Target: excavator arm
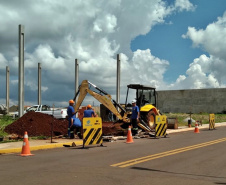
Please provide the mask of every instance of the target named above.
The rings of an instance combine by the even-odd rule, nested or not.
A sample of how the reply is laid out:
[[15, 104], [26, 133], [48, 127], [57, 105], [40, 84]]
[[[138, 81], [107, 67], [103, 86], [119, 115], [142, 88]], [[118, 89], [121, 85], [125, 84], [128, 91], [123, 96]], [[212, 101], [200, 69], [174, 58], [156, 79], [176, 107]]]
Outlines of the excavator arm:
[[[107, 108], [118, 118], [118, 122], [129, 123], [130, 123], [130, 118], [127, 116], [132, 113], [130, 111], [130, 113], [126, 111], [123, 107], [114, 100], [112, 98], [108, 93], [98, 87], [87, 80], [83, 80], [74, 98], [74, 102], [77, 99], [77, 101], [74, 108], [76, 113], [77, 112], [87, 94], [88, 93], [101, 103]], [[151, 131], [151, 129], [141, 118], [140, 121], [138, 124], [139, 127], [149, 132]], [[90, 86], [94, 87], [95, 89], [99, 91], [99, 92], [92, 91], [90, 88]], [[120, 110], [120, 111], [118, 110], [119, 108]]]
[[[112, 112], [118, 119], [119, 120], [127, 123], [130, 122], [130, 121], [127, 116], [126, 110], [114, 100], [112, 98], [108, 93], [98, 87], [87, 80], [83, 80], [75, 97], [74, 98], [75, 101], [78, 95], [78, 98], [76, 104], [74, 108], [76, 112], [77, 112], [87, 94], [88, 93], [96, 99]], [[99, 92], [92, 91], [89, 86], [91, 86], [98, 90]], [[118, 106], [121, 111], [119, 112], [117, 108]]]

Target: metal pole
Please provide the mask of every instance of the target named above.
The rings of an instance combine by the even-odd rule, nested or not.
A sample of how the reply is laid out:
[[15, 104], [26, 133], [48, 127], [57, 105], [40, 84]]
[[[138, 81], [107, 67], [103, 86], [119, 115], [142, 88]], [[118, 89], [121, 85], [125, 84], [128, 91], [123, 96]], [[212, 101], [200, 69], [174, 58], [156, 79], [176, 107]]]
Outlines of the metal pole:
[[41, 63], [38, 63], [38, 105], [41, 105]]
[[53, 139], [52, 141], [53, 135], [53, 128], [54, 114], [54, 109], [55, 105], [53, 103], [52, 108], [53, 106], [52, 115], [51, 129], [51, 143], [53, 143]]
[[9, 74], [10, 70], [8, 65], [6, 68], [6, 109], [7, 107], [6, 113], [9, 114]]
[[[79, 64], [78, 59], [75, 59], [75, 96], [78, 90], [79, 82]], [[75, 98], [75, 102], [76, 104], [76, 100]]]
[[23, 25], [19, 25], [19, 75], [19, 79], [18, 87], [19, 85], [18, 99], [19, 113], [19, 117], [22, 117], [24, 113], [24, 27]]
[[120, 58], [120, 54], [117, 54], [117, 84], [116, 99], [117, 103], [120, 104], [120, 75], [121, 69]]

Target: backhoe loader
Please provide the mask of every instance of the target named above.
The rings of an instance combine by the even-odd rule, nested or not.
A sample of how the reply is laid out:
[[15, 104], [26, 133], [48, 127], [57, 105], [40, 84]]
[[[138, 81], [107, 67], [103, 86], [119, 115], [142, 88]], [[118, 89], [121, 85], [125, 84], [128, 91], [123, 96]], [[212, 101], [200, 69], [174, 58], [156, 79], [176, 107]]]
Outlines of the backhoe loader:
[[[155, 88], [138, 84], [131, 84], [127, 86], [127, 94], [126, 99], [125, 106], [123, 106], [119, 104], [113, 99], [112, 99], [111, 95], [106, 92], [98, 87], [87, 80], [83, 80], [76, 93], [74, 100], [78, 99], [74, 107], [75, 111], [78, 112], [78, 110], [87, 94], [88, 93], [91, 95], [101, 103], [114, 114], [117, 118], [117, 122], [121, 122], [124, 126], [127, 125], [127, 128], [130, 122], [130, 118], [131, 114], [132, 106], [130, 103], [127, 103], [128, 96], [129, 94], [129, 90], [132, 89], [136, 90], [136, 97], [137, 105], [139, 106], [140, 110], [140, 119], [138, 125], [141, 129], [147, 132], [149, 132], [154, 131], [155, 125], [155, 116], [160, 114], [159, 110], [155, 107], [157, 102], [156, 97], [156, 93]], [[98, 92], [91, 90], [91, 87], [94, 87]]]

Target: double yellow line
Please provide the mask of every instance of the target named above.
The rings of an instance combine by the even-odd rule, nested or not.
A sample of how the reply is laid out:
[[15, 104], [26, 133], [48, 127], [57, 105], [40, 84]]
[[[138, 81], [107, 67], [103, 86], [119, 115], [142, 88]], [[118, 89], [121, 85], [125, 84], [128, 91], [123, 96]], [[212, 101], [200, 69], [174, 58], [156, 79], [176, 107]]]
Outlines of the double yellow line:
[[211, 141], [203, 143], [190, 146], [181, 148], [168, 151], [156, 154], [146, 156], [130, 160], [119, 163], [113, 164], [110, 166], [114, 167], [118, 167], [122, 168], [134, 165], [140, 163], [156, 159], [172, 155], [179, 153], [185, 152], [191, 150], [199, 148], [204, 147], [215, 144], [226, 141], [226, 138], [222, 138], [220, 139]]

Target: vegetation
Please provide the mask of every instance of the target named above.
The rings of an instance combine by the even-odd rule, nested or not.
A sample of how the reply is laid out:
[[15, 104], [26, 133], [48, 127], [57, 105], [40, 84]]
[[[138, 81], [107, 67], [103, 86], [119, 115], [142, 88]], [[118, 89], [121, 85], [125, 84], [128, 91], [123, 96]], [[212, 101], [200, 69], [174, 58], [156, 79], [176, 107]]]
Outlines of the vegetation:
[[[179, 126], [187, 126], [188, 124], [188, 122], [185, 122], [184, 119], [189, 118], [190, 118], [190, 115], [185, 113], [168, 113], [164, 115], [168, 116], [166, 117], [173, 118], [177, 118]], [[209, 114], [207, 113], [201, 113], [199, 114], [191, 114], [191, 118], [196, 121], [198, 121], [203, 124], [209, 124]], [[215, 114], [215, 123], [217, 123], [226, 122], [226, 114]]]
[[0, 117], [0, 136], [7, 136], [7, 134], [8, 133], [4, 132], [5, 127], [15, 121], [12, 117], [13, 116], [11, 116], [4, 115]]

